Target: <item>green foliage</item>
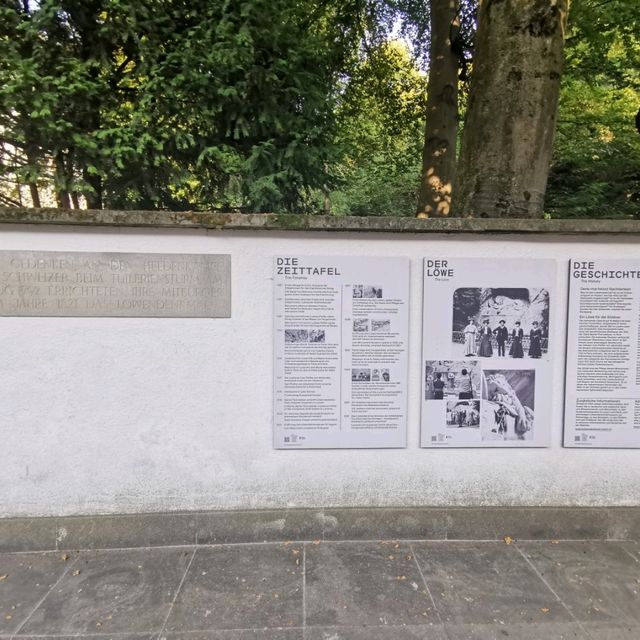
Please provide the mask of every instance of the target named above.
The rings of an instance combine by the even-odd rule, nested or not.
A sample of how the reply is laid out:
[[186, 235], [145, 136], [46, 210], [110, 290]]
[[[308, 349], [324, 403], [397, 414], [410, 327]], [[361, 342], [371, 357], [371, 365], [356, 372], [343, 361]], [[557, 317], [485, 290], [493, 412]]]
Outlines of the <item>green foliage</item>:
[[343, 186], [331, 194], [332, 212], [337, 215], [414, 215], [421, 166], [426, 88], [426, 80], [413, 63], [406, 46], [400, 42], [386, 42], [370, 51], [368, 56], [357, 65], [345, 89], [338, 108], [340, 127], [335, 146], [343, 152], [341, 161], [331, 169]]
[[[30, 186], [32, 195], [52, 190], [63, 207], [84, 197], [90, 206], [257, 211], [320, 212], [329, 204], [335, 215], [414, 215], [422, 156], [426, 78], [417, 65], [425, 66], [430, 38], [429, 3], [422, 0], [266, 0], [4, 0], [0, 5], [0, 203], [18, 204], [22, 193], [15, 184]], [[637, 0], [573, 0], [553, 162], [549, 178], [546, 208], [549, 216], [607, 216], [640, 217], [640, 138], [633, 121], [640, 104], [640, 36], [637, 30]], [[472, 34], [475, 0], [463, 0], [460, 15], [464, 34]]]
[[345, 3], [326, 3], [318, 10], [316, 3], [285, 0], [253, 0], [236, 3], [206, 1], [190, 3], [186, 14], [177, 2], [179, 15], [149, 33], [141, 43], [140, 90], [126, 135], [143, 146], [138, 153], [156, 160], [160, 167], [184, 174], [171, 177], [183, 186], [192, 180], [199, 185], [189, 198], [202, 206], [235, 207], [254, 210], [299, 209], [305, 190], [323, 184], [324, 166], [331, 159], [330, 138], [334, 126], [333, 94], [336, 73], [342, 69], [355, 42], [355, 30], [344, 12]]
[[566, 46], [566, 66], [561, 95], [553, 163], [549, 177], [546, 208], [552, 217], [640, 217], [640, 136], [635, 128], [635, 116], [640, 106], [640, 35], [637, 30], [637, 2], [633, 0], [575, 0], [570, 17], [570, 32]]
[[0, 111], [5, 119], [0, 124], [4, 147], [19, 149], [20, 162], [3, 166], [5, 174], [17, 173], [24, 179], [55, 181], [57, 189], [103, 196], [107, 206], [239, 208], [243, 210], [296, 209], [304, 202], [305, 192], [326, 182], [324, 167], [334, 158], [330, 143], [335, 129], [335, 81], [355, 51], [360, 31], [359, 2], [332, 1], [248, 0], [231, 3], [221, 0], [126, 2], [122, 0], [45, 0], [27, 11], [18, 1], [2, 7], [0, 41]]

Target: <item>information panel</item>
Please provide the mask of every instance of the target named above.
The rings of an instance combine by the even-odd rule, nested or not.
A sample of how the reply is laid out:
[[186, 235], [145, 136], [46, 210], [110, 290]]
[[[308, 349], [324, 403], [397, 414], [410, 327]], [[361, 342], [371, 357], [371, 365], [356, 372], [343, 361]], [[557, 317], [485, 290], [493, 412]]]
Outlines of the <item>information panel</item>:
[[551, 417], [552, 371], [550, 356], [557, 347], [552, 338], [556, 265], [554, 260], [520, 259], [487, 259], [434, 257], [424, 259], [424, 270], [421, 447], [540, 447], [549, 445]]
[[407, 366], [409, 279], [409, 260], [404, 258], [279, 256], [274, 260], [274, 447], [279, 448], [399, 448], [406, 446]]
[[564, 444], [568, 447], [640, 448], [640, 260], [592, 260], [572, 259], [570, 265], [570, 286], [567, 347]]
[[229, 255], [192, 254], [120, 253], [0, 251], [0, 316], [147, 317], [231, 317], [231, 287], [230, 278], [231, 260]]

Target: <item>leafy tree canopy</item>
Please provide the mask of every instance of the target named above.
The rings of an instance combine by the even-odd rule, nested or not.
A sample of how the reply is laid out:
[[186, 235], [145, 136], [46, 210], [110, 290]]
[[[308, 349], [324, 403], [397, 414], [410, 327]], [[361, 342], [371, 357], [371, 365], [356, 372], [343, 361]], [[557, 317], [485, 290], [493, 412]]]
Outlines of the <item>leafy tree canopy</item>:
[[[4, 0], [0, 5], [0, 204], [49, 204], [48, 193], [59, 206], [316, 212], [329, 211], [336, 215], [414, 215], [420, 171], [430, 30], [429, 2], [422, 0], [137, 0]], [[565, 52], [566, 60], [546, 207], [549, 216], [640, 216], [640, 138], [633, 121], [640, 106], [640, 37], [637, 30], [637, 0], [572, 0]], [[466, 55], [471, 57], [476, 1], [463, 0], [458, 13]]]
[[336, 81], [355, 54], [361, 30], [359, 2], [266, 0], [169, 2], [108, 0], [44, 0], [36, 6], [14, 0], [0, 9], [0, 134], [5, 152], [4, 175], [15, 173], [26, 183], [54, 179], [58, 193], [81, 192], [108, 206], [213, 207], [267, 210], [274, 208], [295, 209], [301, 205], [305, 191], [326, 183], [325, 166], [332, 161], [329, 140], [335, 128]]
[[570, 30], [566, 43], [566, 58], [553, 163], [550, 174], [546, 208], [553, 217], [640, 217], [640, 136], [635, 127], [635, 117], [640, 107], [640, 34], [637, 28], [637, 2], [633, 0], [574, 0], [570, 15]]
[[426, 79], [413, 63], [406, 45], [399, 40], [378, 44], [356, 67], [346, 86], [338, 106], [339, 129], [336, 139], [336, 147], [342, 154], [340, 160], [331, 168], [340, 186], [331, 194], [332, 212], [339, 215], [411, 215], [415, 207], [420, 169], [423, 138]]

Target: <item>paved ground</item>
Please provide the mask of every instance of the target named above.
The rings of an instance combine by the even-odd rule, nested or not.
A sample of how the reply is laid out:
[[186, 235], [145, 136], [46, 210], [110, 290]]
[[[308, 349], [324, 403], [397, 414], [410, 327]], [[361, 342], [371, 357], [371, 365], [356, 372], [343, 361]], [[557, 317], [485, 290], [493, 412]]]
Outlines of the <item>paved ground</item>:
[[277, 543], [60, 552], [0, 554], [0, 638], [93, 637], [97, 640], [145, 638], [228, 640], [388, 640], [536, 639], [640, 640], [640, 545], [628, 542], [400, 542], [359, 542]]

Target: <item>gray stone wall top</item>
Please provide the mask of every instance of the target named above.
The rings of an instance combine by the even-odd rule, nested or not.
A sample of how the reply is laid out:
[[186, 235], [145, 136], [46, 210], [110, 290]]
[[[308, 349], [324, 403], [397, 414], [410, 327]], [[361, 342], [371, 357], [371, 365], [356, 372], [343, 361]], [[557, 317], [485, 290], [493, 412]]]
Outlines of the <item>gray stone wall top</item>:
[[445, 233], [574, 234], [640, 234], [640, 220], [586, 219], [558, 219], [554, 220], [445, 218], [419, 219], [404, 217], [344, 217], [285, 214], [251, 214], [183, 211], [84, 210], [11, 208], [0, 208], [0, 224], [39, 224], [120, 227], [177, 228], [199, 228], [223, 230], [257, 230], [351, 232]]

